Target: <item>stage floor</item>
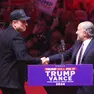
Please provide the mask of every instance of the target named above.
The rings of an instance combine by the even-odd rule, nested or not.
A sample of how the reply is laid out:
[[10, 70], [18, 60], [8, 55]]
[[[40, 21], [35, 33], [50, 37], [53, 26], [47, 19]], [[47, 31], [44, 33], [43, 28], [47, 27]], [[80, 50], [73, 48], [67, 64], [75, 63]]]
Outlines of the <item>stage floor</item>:
[[[47, 94], [47, 93], [44, 88], [45, 87], [39, 86], [34, 86], [36, 87], [30, 86], [28, 86], [27, 81], [25, 84], [26, 94]], [[0, 94], [2, 94], [1, 90], [0, 89]]]

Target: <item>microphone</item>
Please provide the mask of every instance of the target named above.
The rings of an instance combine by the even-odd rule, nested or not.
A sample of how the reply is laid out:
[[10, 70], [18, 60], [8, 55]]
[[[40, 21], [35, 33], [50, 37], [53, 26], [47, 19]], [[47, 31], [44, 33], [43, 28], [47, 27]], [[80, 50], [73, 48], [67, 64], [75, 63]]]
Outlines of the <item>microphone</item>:
[[[59, 42], [61, 42], [61, 47], [63, 53], [65, 50], [65, 43], [63, 39]], [[61, 55], [61, 64], [65, 63], [64, 62], [64, 57], [62, 53], [60, 53]]]
[[65, 49], [65, 43], [63, 39], [59, 42], [61, 42], [61, 47], [64, 53]]

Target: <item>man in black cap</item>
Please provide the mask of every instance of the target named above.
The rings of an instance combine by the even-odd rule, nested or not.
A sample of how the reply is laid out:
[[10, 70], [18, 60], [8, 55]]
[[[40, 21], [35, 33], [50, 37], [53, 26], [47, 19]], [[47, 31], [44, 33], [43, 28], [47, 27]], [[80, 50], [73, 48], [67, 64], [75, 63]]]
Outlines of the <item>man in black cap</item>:
[[26, 31], [26, 26], [28, 26], [27, 21], [27, 20], [31, 18], [27, 16], [26, 15], [23, 9], [18, 9], [20, 10], [14, 10], [14, 11], [10, 13], [10, 24], [8, 28], [4, 30], [3, 29], [0, 33], [0, 87], [3, 93], [4, 94], [27, 94], [25, 93], [24, 84], [24, 71], [25, 65], [24, 60], [27, 63], [42, 64], [43, 62], [43, 58], [39, 59], [40, 58], [33, 58], [27, 54], [27, 52], [24, 39], [21, 37], [20, 32], [22, 32]]

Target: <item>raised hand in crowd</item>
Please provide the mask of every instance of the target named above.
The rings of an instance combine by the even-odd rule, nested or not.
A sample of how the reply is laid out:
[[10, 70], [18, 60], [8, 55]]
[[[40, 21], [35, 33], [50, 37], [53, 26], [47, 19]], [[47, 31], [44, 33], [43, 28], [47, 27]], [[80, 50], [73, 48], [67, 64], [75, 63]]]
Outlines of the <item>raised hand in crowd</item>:
[[51, 30], [55, 30], [53, 29], [59, 25], [59, 21], [58, 17], [57, 17], [53, 19], [53, 24], [52, 22]]

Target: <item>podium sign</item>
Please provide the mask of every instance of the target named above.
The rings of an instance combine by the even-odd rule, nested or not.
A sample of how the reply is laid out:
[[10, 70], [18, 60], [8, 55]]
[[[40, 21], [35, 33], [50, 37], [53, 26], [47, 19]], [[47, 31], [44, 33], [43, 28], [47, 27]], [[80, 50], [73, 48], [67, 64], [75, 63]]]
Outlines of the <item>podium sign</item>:
[[90, 64], [77, 65], [65, 64], [65, 65], [63, 64], [61, 65], [28, 65], [28, 85], [31, 86], [81, 86], [85, 85], [83, 86], [93, 85], [93, 66]]

